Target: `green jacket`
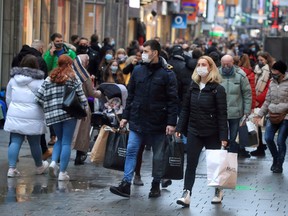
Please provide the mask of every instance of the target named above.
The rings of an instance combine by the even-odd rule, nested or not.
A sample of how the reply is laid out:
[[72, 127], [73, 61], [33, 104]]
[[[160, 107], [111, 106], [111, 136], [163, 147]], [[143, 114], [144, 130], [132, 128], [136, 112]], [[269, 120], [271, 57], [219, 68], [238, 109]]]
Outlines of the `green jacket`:
[[[45, 52], [44, 57], [43, 57], [46, 63], [48, 68], [48, 72], [49, 72], [58, 66], [58, 57], [55, 53], [52, 57], [50, 54], [50, 49]], [[76, 58], [76, 54], [73, 50], [69, 49], [64, 43], [63, 47], [64, 49], [64, 53], [62, 54], [65, 54], [72, 58], [74, 60]]]
[[244, 114], [250, 114], [251, 110], [252, 102], [252, 93], [250, 85], [247, 77], [246, 76], [245, 72], [241, 69], [239, 67], [233, 66], [234, 67], [234, 71], [232, 75], [226, 76], [228, 75], [223, 75], [222, 71], [222, 67], [219, 68], [219, 71], [222, 76], [223, 80], [221, 84], [225, 89], [226, 92], [227, 102], [228, 119], [235, 119], [243, 117]]

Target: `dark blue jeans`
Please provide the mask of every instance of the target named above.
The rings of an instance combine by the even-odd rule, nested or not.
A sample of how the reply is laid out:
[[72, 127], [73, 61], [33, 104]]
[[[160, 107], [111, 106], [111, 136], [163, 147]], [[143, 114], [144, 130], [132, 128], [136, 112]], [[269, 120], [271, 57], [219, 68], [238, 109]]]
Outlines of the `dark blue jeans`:
[[[271, 153], [273, 158], [280, 162], [282, 164], [284, 161], [286, 153], [286, 140], [288, 136], [288, 120], [284, 120], [282, 123], [278, 124], [272, 124], [268, 118], [266, 125], [265, 134], [265, 140]], [[278, 130], [277, 145], [277, 147], [274, 140], [275, 135]], [[277, 148], [278, 146], [278, 150]]]
[[158, 182], [160, 182], [163, 172], [164, 155], [165, 139], [166, 136], [165, 133], [150, 134], [144, 133], [140, 133], [130, 130], [129, 135], [128, 143], [127, 147], [125, 163], [124, 174], [123, 180], [127, 181], [127, 182], [131, 183], [133, 176], [136, 164], [138, 152], [140, 148], [141, 145], [147, 143], [151, 144], [153, 152], [153, 164], [152, 171], [153, 181]]
[[239, 125], [241, 117], [236, 119], [228, 119], [228, 123], [229, 137], [229, 152], [238, 153], [239, 148], [239, 144], [236, 141], [237, 136], [239, 129]]

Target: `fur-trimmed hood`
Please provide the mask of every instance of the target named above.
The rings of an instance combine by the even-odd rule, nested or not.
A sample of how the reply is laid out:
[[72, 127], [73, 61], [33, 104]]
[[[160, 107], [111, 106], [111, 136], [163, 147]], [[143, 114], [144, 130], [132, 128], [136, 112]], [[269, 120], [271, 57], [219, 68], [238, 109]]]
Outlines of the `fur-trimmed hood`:
[[36, 69], [34, 69], [26, 67], [15, 67], [11, 69], [10, 76], [15, 79], [16, 82], [20, 85], [26, 85], [32, 81], [33, 80], [39, 80], [44, 79], [44, 72], [40, 70]]

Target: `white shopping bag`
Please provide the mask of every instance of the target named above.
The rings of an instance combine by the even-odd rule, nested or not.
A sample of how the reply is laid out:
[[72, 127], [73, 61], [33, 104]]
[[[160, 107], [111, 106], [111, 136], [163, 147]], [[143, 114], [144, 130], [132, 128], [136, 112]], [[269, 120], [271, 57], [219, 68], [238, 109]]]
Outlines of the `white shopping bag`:
[[236, 187], [237, 179], [237, 172], [238, 168], [237, 153], [231, 153], [226, 150], [206, 150], [207, 175], [208, 185], [208, 186], [226, 189], [233, 189]]

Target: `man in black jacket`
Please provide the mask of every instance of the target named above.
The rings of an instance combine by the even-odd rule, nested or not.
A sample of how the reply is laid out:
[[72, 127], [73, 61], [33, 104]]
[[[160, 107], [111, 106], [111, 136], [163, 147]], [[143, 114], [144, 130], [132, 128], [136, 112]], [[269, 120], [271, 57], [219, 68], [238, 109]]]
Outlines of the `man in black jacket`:
[[43, 71], [45, 75], [45, 79], [48, 75], [48, 72], [47, 65], [43, 58], [42, 57], [44, 50], [44, 43], [40, 40], [36, 39], [32, 42], [31, 47], [25, 44], [20, 51], [13, 59], [12, 63], [12, 67], [19, 67], [21, 60], [22, 62], [23, 57], [27, 55], [28, 54], [30, 54], [36, 57], [37, 57], [38, 62], [39, 66], [39, 69]]
[[90, 74], [95, 76], [96, 80], [99, 80], [100, 78], [99, 68], [100, 60], [100, 53], [96, 51], [89, 46], [89, 42], [87, 38], [81, 37], [83, 38], [80, 38], [76, 53], [77, 55], [82, 54], [87, 54], [89, 57], [89, 63], [87, 69], [87, 70]]
[[167, 68], [163, 59], [159, 55], [161, 51], [161, 45], [155, 40], [149, 40], [144, 43], [142, 58], [143, 64], [136, 66], [132, 73], [128, 87], [128, 94], [127, 105], [125, 109], [120, 123], [120, 127], [124, 127], [129, 121], [129, 127], [130, 131], [126, 155], [124, 175], [123, 179], [118, 187], [110, 187], [111, 192], [119, 196], [130, 197], [130, 191], [131, 183], [136, 163], [137, 155], [141, 144], [148, 143], [152, 144], [153, 154], [153, 169], [152, 173], [153, 179], [149, 197], [160, 197], [160, 183], [163, 172], [165, 138], [167, 134], [173, 134], [175, 130], [175, 126], [177, 121], [177, 103], [178, 99], [177, 92], [177, 83], [175, 75], [172, 71]]

